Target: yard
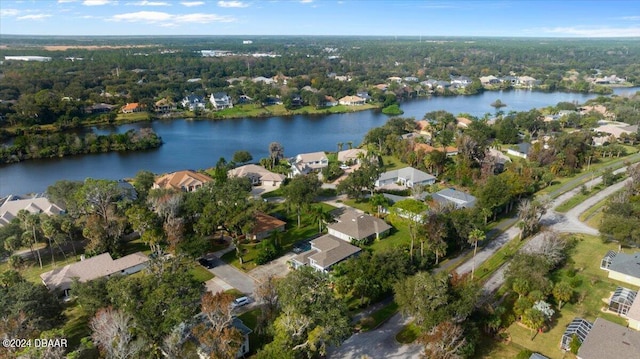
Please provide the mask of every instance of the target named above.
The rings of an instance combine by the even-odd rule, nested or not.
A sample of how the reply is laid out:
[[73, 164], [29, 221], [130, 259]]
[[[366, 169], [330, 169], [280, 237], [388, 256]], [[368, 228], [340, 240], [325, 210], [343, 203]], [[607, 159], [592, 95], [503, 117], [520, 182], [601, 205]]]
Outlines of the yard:
[[[282, 247], [280, 251], [280, 255], [288, 252], [292, 250], [295, 243], [318, 234], [318, 222], [314, 220], [311, 214], [303, 212], [301, 218], [301, 227], [297, 228], [297, 217], [295, 213], [288, 213], [283, 204], [277, 204], [275, 208], [269, 214], [278, 217], [283, 217], [286, 224], [286, 231], [281, 233], [280, 243]], [[224, 261], [244, 271], [249, 271], [257, 267], [256, 259], [258, 252], [258, 243], [243, 243], [241, 247], [243, 251], [243, 264], [241, 265], [239, 260], [236, 255], [236, 251], [229, 252], [221, 257]], [[337, 208], [325, 203], [320, 203], [326, 213]]]
[[550, 331], [537, 334], [533, 340], [531, 330], [514, 323], [506, 329], [511, 339], [511, 343], [507, 345], [494, 343], [488, 348], [482, 348], [484, 358], [506, 358], [511, 356], [515, 348], [517, 352], [524, 348], [541, 353], [552, 359], [558, 358], [574, 358], [572, 354], [562, 352], [559, 348], [560, 340], [568, 324], [576, 317], [581, 317], [593, 322], [598, 316], [619, 324], [626, 325], [626, 320], [618, 316], [601, 311], [607, 304], [602, 300], [609, 297], [611, 292], [615, 290], [618, 285], [629, 287], [629, 286], [606, 278], [607, 273], [599, 268], [601, 257], [609, 250], [617, 250], [617, 245], [613, 243], [604, 243], [596, 236], [576, 235], [577, 243], [571, 253], [571, 257], [565, 267], [553, 273], [552, 278], [553, 282], [566, 281], [574, 288], [574, 295], [572, 301], [566, 304], [559, 310], [555, 308], [556, 312]]

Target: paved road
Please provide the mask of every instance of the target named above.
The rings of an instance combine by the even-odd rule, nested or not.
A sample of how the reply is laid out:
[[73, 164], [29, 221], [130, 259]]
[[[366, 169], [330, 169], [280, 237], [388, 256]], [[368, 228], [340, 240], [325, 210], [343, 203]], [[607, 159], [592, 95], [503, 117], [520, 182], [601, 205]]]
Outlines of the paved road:
[[343, 359], [359, 359], [363, 358], [380, 359], [417, 359], [421, 357], [420, 354], [422, 346], [417, 344], [405, 345], [401, 345], [395, 340], [395, 336], [404, 326], [410, 322], [410, 319], [404, 318], [398, 313], [377, 329], [367, 332], [354, 334], [348, 339], [338, 348], [329, 348], [328, 353], [328, 358]]
[[209, 269], [216, 277], [247, 295], [253, 295], [255, 288], [255, 282], [253, 278], [229, 264], [216, 257], [214, 258], [215, 264], [214, 268]]
[[[579, 220], [579, 215], [602, 200], [624, 187], [631, 179], [627, 179], [606, 188], [584, 201], [563, 215], [553, 212], [546, 217], [547, 223], [553, 222], [548, 228], [559, 232], [570, 233], [582, 233], [594, 235], [599, 235], [598, 231], [588, 226]], [[505, 264], [494, 273], [485, 283], [483, 289], [486, 294], [495, 292], [504, 282], [504, 274], [507, 264]], [[520, 251], [527, 251], [539, 245], [545, 233], [540, 233], [532, 238], [522, 247]], [[600, 182], [600, 178], [594, 180]], [[550, 218], [555, 215], [555, 219]], [[589, 184], [594, 186], [594, 183]]]

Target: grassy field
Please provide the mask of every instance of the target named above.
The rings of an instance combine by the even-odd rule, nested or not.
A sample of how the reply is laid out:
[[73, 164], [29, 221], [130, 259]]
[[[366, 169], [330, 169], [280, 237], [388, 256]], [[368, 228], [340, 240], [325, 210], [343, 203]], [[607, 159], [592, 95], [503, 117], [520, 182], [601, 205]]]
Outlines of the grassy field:
[[[282, 233], [281, 244], [282, 247], [281, 254], [291, 251], [295, 243], [308, 238], [314, 235], [318, 234], [318, 223], [307, 213], [303, 213], [301, 217], [301, 227], [297, 228], [297, 217], [295, 213], [287, 213], [283, 204], [278, 204], [274, 210], [270, 212], [271, 216], [277, 214], [281, 216], [285, 216], [286, 226], [286, 231]], [[247, 243], [242, 244], [243, 256], [243, 264], [241, 265], [239, 260], [236, 255], [236, 251], [232, 251], [225, 254], [222, 258], [224, 261], [242, 270], [247, 271], [254, 269], [257, 265], [255, 261], [258, 253], [257, 243]], [[332, 211], [336, 208], [326, 203], [320, 203], [326, 212]]]
[[398, 305], [393, 301], [388, 304], [384, 306], [380, 309], [374, 312], [369, 316], [361, 320], [359, 326], [361, 331], [368, 331], [376, 328], [386, 321], [398, 312]]
[[417, 339], [420, 334], [420, 328], [412, 322], [407, 325], [397, 334], [395, 338], [399, 343], [406, 344], [411, 344]]
[[200, 265], [197, 264], [189, 271], [196, 280], [201, 282], [205, 282], [215, 277], [214, 276], [214, 275], [208, 270]]
[[616, 244], [602, 242], [597, 236], [576, 235], [576, 246], [572, 251], [570, 259], [565, 267], [553, 273], [552, 278], [553, 282], [566, 281], [571, 284], [574, 289], [574, 296], [571, 302], [564, 305], [560, 310], [556, 310], [556, 315], [549, 331], [537, 334], [533, 340], [531, 330], [514, 323], [505, 331], [511, 336], [511, 343], [507, 345], [498, 344], [482, 349], [487, 352], [481, 357], [488, 358], [506, 358], [523, 348], [543, 354], [552, 359], [569, 358], [574, 356], [562, 352], [559, 348], [560, 341], [566, 327], [575, 317], [581, 317], [593, 322], [598, 316], [625, 326], [627, 322], [621, 317], [601, 311], [607, 305], [604, 301], [617, 286], [629, 286], [607, 278], [607, 273], [599, 268], [601, 257], [609, 250], [617, 250]]
[[332, 107], [316, 109], [314, 106], [305, 106], [295, 109], [287, 110], [284, 105], [261, 106], [256, 104], [246, 104], [244, 105], [237, 105], [232, 108], [214, 112], [210, 112], [203, 115], [206, 117], [217, 119], [225, 119], [249, 117], [264, 117], [277, 116], [300, 115], [321, 115], [354, 112], [369, 110], [379, 108], [379, 105], [367, 104], [360, 106], [348, 106], [340, 105]]
[[253, 330], [249, 335], [250, 351], [249, 355], [255, 354], [257, 350], [263, 347], [267, 343], [269, 339], [266, 335], [262, 335], [258, 333], [257, 328], [258, 318], [261, 312], [260, 308], [257, 308], [239, 315], [238, 318], [240, 318], [246, 326]]

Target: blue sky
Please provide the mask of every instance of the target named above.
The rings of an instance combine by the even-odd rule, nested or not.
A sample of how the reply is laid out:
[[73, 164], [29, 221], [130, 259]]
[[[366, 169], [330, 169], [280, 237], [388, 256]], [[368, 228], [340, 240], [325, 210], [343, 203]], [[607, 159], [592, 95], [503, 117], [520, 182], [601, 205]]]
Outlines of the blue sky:
[[640, 37], [640, 1], [576, 1], [566, 0], [544, 1], [502, 1], [492, 0], [463, 1], [313, 0], [267, 1], [223, 0], [218, 1], [196, 0], [34, 0], [15, 1], [0, 0], [0, 34], [51, 35], [376, 35], [399, 36], [480, 36], [549, 37]]

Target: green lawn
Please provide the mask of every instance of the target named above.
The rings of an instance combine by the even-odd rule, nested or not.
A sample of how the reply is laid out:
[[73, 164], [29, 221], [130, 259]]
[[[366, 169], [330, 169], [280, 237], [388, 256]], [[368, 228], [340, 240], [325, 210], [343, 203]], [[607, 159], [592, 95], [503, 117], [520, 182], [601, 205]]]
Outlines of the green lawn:
[[395, 339], [400, 343], [405, 344], [411, 344], [417, 339], [420, 334], [420, 328], [412, 322], [403, 327], [403, 329], [396, 335]]
[[388, 304], [384, 306], [380, 309], [374, 312], [368, 317], [362, 319], [359, 325], [361, 331], [368, 331], [376, 328], [380, 325], [386, 321], [398, 312], [398, 305], [393, 301]]
[[262, 106], [255, 104], [246, 104], [242, 105], [237, 105], [232, 108], [204, 114], [207, 117], [219, 119], [225, 119], [249, 117], [267, 117], [276, 116], [299, 115], [314, 115], [340, 113], [355, 112], [379, 108], [379, 106], [374, 104], [367, 104], [360, 106], [348, 106], [340, 105], [332, 107], [316, 109], [314, 106], [305, 106], [296, 109], [288, 110], [282, 105]]
[[78, 305], [74, 303], [69, 306], [64, 312], [64, 315], [66, 319], [63, 329], [65, 335], [69, 342], [68, 345], [69, 348], [75, 348], [79, 345], [82, 338], [91, 335], [91, 331], [88, 325], [89, 319], [90, 319]]
[[191, 267], [190, 272], [195, 279], [200, 282], [205, 282], [215, 277], [214, 276], [209, 270], [198, 264], [197, 264], [192, 268]]
[[382, 156], [384, 168], [385, 172], [386, 171], [393, 169], [397, 169], [406, 167], [409, 165], [400, 161], [400, 160], [393, 156], [383, 155], [385, 156]]
[[[281, 255], [292, 250], [295, 243], [308, 238], [318, 233], [318, 223], [307, 213], [303, 213], [301, 217], [301, 227], [297, 228], [297, 217], [295, 213], [287, 213], [283, 204], [279, 204], [269, 214], [273, 215], [277, 214], [285, 216], [286, 226], [286, 231], [282, 233], [281, 244], [282, 248]], [[232, 251], [225, 254], [222, 258], [224, 261], [242, 270], [247, 271], [254, 269], [257, 265], [255, 262], [258, 252], [257, 243], [242, 243], [243, 257], [243, 264], [241, 265], [239, 260], [236, 255], [236, 251]], [[337, 208], [325, 203], [318, 203], [323, 207], [325, 212], [331, 211]]]
[[[80, 253], [78, 253], [78, 257], [74, 256], [72, 252], [67, 253], [66, 259], [61, 252], [54, 253], [55, 261], [55, 266], [54, 266], [51, 258], [51, 254], [48, 248], [42, 248], [40, 251], [40, 255], [42, 259], [43, 266], [41, 269], [36, 255], [34, 254], [35, 259], [26, 261], [22, 268], [19, 271], [22, 276], [27, 280], [39, 284], [43, 284], [40, 275], [53, 269], [62, 267], [75, 262], [80, 259]], [[10, 268], [7, 262], [2, 262], [0, 265], [0, 272], [6, 271]]]

